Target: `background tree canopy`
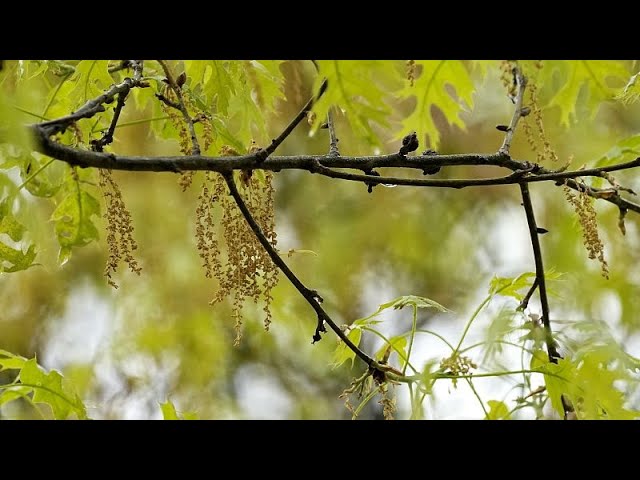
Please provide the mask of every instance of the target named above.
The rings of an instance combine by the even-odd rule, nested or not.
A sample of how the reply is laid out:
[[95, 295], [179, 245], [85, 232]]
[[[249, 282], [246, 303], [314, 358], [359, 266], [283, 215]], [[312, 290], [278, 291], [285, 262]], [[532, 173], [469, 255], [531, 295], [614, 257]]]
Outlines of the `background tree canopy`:
[[297, 418], [509, 418], [628, 419], [639, 415], [639, 277], [635, 268], [640, 259], [636, 167], [640, 165], [640, 117], [637, 61], [235, 61], [32, 60], [1, 62], [0, 91], [0, 418]]

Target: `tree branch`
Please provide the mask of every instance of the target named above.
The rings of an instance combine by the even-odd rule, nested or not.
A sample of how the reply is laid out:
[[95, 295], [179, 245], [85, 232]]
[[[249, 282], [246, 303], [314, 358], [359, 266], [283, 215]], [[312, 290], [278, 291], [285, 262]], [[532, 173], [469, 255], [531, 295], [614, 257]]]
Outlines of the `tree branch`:
[[127, 94], [131, 88], [148, 86], [142, 80], [143, 61], [139, 60], [129, 60], [130, 64], [134, 72], [133, 78], [126, 77], [121, 83], [113, 85], [101, 95], [87, 102], [75, 112], [64, 117], [40, 123], [34, 126], [38, 131], [39, 136], [49, 142], [49, 137], [58, 133], [65, 131], [68, 126], [77, 121], [84, 118], [90, 118], [97, 114], [106, 110], [103, 104], [113, 102], [118, 94]]
[[[406, 157], [396, 153], [387, 155], [355, 157], [306, 155], [271, 157], [260, 164], [260, 169], [277, 172], [283, 170], [306, 170], [334, 178], [367, 183], [449, 188], [462, 188], [474, 186], [501, 185], [568, 179], [567, 184], [572, 189], [584, 191], [571, 177], [603, 176], [601, 173], [640, 167], [640, 157], [626, 163], [585, 170], [554, 173], [526, 162], [517, 161], [500, 154], [484, 154], [426, 155]], [[144, 157], [107, 154], [72, 148], [53, 141], [47, 137], [52, 128], [60, 131], [64, 129], [59, 123], [68, 125], [77, 119], [64, 118], [32, 125], [36, 138], [35, 150], [74, 166], [104, 168], [115, 170], [160, 172], [181, 172], [187, 170], [200, 170], [221, 172], [255, 169], [260, 157], [259, 153], [231, 157], [210, 157], [201, 155]], [[380, 167], [391, 167], [423, 170], [437, 166], [460, 166], [464, 165], [495, 166], [511, 169], [515, 173], [507, 176], [479, 179], [413, 179], [352, 174], [331, 170], [331, 168], [348, 168], [366, 171]], [[640, 213], [640, 206], [619, 196], [615, 189], [603, 189], [587, 188], [586, 193], [595, 198], [603, 199], [624, 209]], [[89, 118], [101, 110], [94, 105], [91, 111], [85, 110], [83, 118]], [[532, 173], [532, 169], [538, 168], [539, 174]]]
[[530, 235], [534, 256], [536, 271], [536, 278], [538, 285], [542, 311], [542, 321], [545, 331], [545, 339], [550, 361], [556, 364], [558, 359], [562, 358], [559, 354], [553, 337], [550, 323], [548, 299], [546, 289], [546, 284], [541, 250], [535, 217], [527, 183], [522, 183], [520, 187]]
[[371, 368], [385, 371], [386, 369], [380, 367], [374, 359], [370, 357], [356, 346], [322, 308], [319, 303], [320, 298], [317, 292], [306, 287], [289, 268], [271, 244], [264, 234], [249, 210], [241, 196], [234, 181], [232, 172], [224, 172], [223, 176], [231, 194], [248, 224], [272, 260], [285, 275], [299, 292], [317, 313], [319, 323], [314, 336], [314, 342], [320, 339], [319, 332], [326, 331], [322, 322], [326, 322], [330, 327], [347, 346], [361, 359]]
[[[542, 313], [541, 317], [545, 334], [545, 341], [550, 362], [556, 364], [562, 358], [558, 351], [551, 326], [548, 300], [542, 255], [539, 238], [539, 231], [536, 222], [528, 184], [524, 182], [519, 182], [522, 198], [522, 204], [525, 210], [534, 257], [536, 272], [536, 280], [518, 308], [526, 306], [537, 284], [541, 305]], [[517, 90], [515, 102], [515, 110], [508, 130], [500, 152], [508, 155], [511, 140], [519, 119], [522, 115], [522, 104], [527, 82], [519, 67], [515, 66], [513, 72]], [[568, 414], [573, 411], [572, 404], [561, 394], [565, 420]]]

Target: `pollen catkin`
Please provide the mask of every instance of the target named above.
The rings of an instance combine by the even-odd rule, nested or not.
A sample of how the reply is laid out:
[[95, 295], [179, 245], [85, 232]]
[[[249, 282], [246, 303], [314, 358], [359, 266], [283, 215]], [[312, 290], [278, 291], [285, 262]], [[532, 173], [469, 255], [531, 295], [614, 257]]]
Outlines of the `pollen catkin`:
[[457, 380], [455, 377], [459, 375], [467, 375], [471, 369], [476, 369], [477, 365], [467, 356], [461, 356], [455, 353], [453, 355], [442, 360], [440, 364], [440, 369], [448, 373], [453, 376], [452, 381], [454, 388], [457, 387]]
[[415, 86], [414, 85], [415, 79], [416, 67], [415, 60], [408, 60], [406, 63], [406, 76], [409, 81], [411, 87]]
[[124, 259], [133, 273], [140, 275], [141, 269], [132, 254], [138, 247], [132, 234], [134, 230], [131, 220], [131, 216], [123, 201], [119, 185], [113, 180], [111, 170], [99, 169], [99, 185], [102, 191], [107, 207], [104, 216], [107, 221], [107, 241], [109, 252], [109, 256], [104, 273], [109, 284], [117, 290], [118, 286], [111, 275], [116, 273], [119, 262]]
[[[250, 298], [256, 304], [262, 299], [264, 303], [264, 326], [267, 331], [273, 319], [270, 308], [273, 300], [272, 291], [278, 280], [278, 272], [277, 268], [254, 234], [229, 192], [223, 177], [219, 173], [207, 172], [201, 190], [196, 211], [196, 237], [198, 250], [206, 277], [218, 280], [218, 288], [210, 304], [214, 305], [228, 298], [232, 298], [232, 313], [236, 334], [234, 344], [238, 345], [242, 339], [243, 307]], [[242, 175], [237, 175], [236, 182], [244, 201], [269, 243], [275, 248], [277, 241], [274, 218], [274, 202], [273, 173], [264, 171], [264, 176], [254, 175], [242, 179]], [[222, 155], [232, 156], [238, 153], [229, 147], [220, 149]], [[224, 256], [222, 244], [226, 246]]]
[[576, 182], [580, 189], [576, 195], [565, 183], [563, 189], [568, 202], [572, 205], [579, 219], [583, 235], [583, 243], [588, 253], [589, 259], [598, 259], [601, 266], [602, 276], [608, 280], [609, 274], [608, 265], [604, 257], [604, 245], [599, 236], [598, 229], [596, 212], [594, 206], [594, 200], [586, 193], [587, 185], [581, 185], [576, 179]]
[[[524, 103], [531, 108], [531, 114], [523, 118], [522, 125], [529, 145], [532, 151], [536, 153], [537, 163], [541, 163], [546, 160], [554, 162], [558, 162], [558, 156], [547, 137], [545, 132], [542, 115], [542, 111], [539, 105], [537, 96], [538, 94], [537, 87], [534, 82], [530, 81], [528, 85], [528, 100]], [[542, 149], [537, 148], [540, 142], [542, 145]]]
[[[177, 109], [160, 101], [160, 106], [178, 132], [178, 137], [181, 153], [185, 155], [190, 155], [195, 153], [188, 126], [183, 114]], [[193, 124], [201, 123], [203, 127], [203, 131], [202, 135], [204, 151], [207, 150], [214, 140], [214, 131], [210, 115], [195, 106], [189, 89], [185, 87], [182, 90], [182, 100], [188, 114], [195, 111], [195, 115], [192, 119]], [[191, 186], [195, 172], [193, 171], [186, 171], [181, 173], [178, 182], [184, 192]], [[173, 90], [167, 86], [163, 91], [163, 96], [175, 104], [179, 102], [178, 98]]]

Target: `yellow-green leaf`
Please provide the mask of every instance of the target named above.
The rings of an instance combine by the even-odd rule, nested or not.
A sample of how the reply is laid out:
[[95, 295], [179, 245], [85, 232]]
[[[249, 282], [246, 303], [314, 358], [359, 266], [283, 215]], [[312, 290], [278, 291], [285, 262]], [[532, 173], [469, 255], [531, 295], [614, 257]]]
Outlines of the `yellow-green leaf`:
[[68, 259], [71, 248], [83, 246], [100, 237], [92, 219], [93, 215], [100, 216], [100, 203], [79, 184], [74, 178], [70, 177], [66, 184], [65, 191], [66, 195], [51, 215], [51, 219], [55, 224], [55, 230], [61, 249], [59, 259]]
[[609, 85], [608, 80], [617, 80], [622, 85], [628, 81], [630, 72], [623, 61], [615, 60], [578, 60], [574, 61], [558, 60], [544, 61], [541, 77], [545, 82], [551, 83], [552, 77], [560, 80], [560, 86], [550, 98], [548, 107], [558, 107], [560, 111], [560, 124], [568, 128], [572, 122], [576, 120], [577, 109], [581, 94], [585, 95], [584, 109], [588, 114], [589, 119], [593, 119], [597, 113], [600, 105], [603, 101], [612, 100], [620, 89]]
[[[412, 131], [417, 131], [420, 141], [428, 135], [431, 148], [437, 148], [440, 140], [440, 134], [434, 121], [432, 107], [437, 107], [442, 113], [449, 124], [458, 126], [465, 131], [465, 124], [459, 115], [465, 104], [469, 109], [473, 107], [473, 100], [474, 84], [463, 62], [458, 60], [430, 60], [426, 61], [416, 61], [416, 65], [422, 67], [422, 72], [412, 86], [407, 82], [405, 86], [398, 94], [402, 97], [416, 96], [416, 106], [413, 112], [402, 122], [402, 129], [395, 138], [401, 138], [406, 134]], [[452, 94], [451, 88], [456, 92]]]
[[[334, 361], [332, 365], [334, 369], [338, 367], [348, 360], [351, 360], [351, 366], [353, 366], [353, 361], [355, 358], [355, 353], [343, 342], [341, 340], [333, 354]], [[355, 346], [359, 346], [362, 334], [362, 330], [356, 327], [350, 330], [347, 336], [352, 342]]]
[[33, 389], [33, 397], [32, 399], [34, 403], [44, 403], [50, 406], [55, 419], [66, 419], [70, 414], [75, 413], [79, 419], [86, 419], [87, 417], [85, 408], [78, 396], [73, 392], [69, 386], [63, 385], [63, 378], [61, 374], [55, 370], [45, 373], [37, 363], [36, 358], [26, 361], [20, 372], [19, 377], [20, 383]]
[[490, 400], [486, 403], [488, 403], [490, 410], [485, 417], [485, 419], [490, 420], [507, 420], [511, 419], [510, 415], [509, 410], [504, 402], [495, 400]]
[[175, 407], [172, 402], [168, 401], [164, 403], [160, 403], [160, 407], [163, 415], [163, 420], [179, 420]]
[[313, 134], [325, 120], [331, 106], [337, 106], [343, 111], [355, 132], [371, 145], [380, 145], [377, 133], [373, 130], [372, 123], [385, 127], [389, 126], [388, 117], [391, 112], [386, 99], [391, 91], [386, 87], [395, 83], [399, 77], [395, 62], [390, 61], [362, 60], [357, 61], [347, 60], [318, 60], [319, 74], [314, 83], [313, 91], [317, 93], [325, 77], [329, 83], [323, 96], [314, 104], [313, 108], [316, 118], [311, 130]]

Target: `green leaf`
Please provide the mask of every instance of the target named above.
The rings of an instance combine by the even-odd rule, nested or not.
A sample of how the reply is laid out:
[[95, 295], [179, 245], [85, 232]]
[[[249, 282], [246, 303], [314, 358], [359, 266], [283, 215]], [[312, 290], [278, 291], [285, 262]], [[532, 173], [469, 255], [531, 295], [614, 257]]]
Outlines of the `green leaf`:
[[263, 60], [259, 61], [247, 61], [243, 62], [243, 66], [256, 97], [256, 102], [259, 108], [267, 113], [271, 113], [275, 111], [276, 101], [280, 99], [284, 99], [284, 77], [280, 69], [280, 65], [283, 61], [269, 60]]
[[428, 298], [412, 295], [402, 296], [386, 304], [381, 305], [379, 311], [391, 307], [395, 309], [401, 309], [408, 305], [418, 308], [435, 308], [442, 312], [449, 312], [449, 310], [437, 302]]
[[625, 405], [625, 395], [615, 387], [615, 382], [619, 380], [628, 380], [627, 376], [618, 371], [607, 369], [606, 364], [608, 358], [604, 358], [599, 355], [591, 353], [582, 357], [578, 370], [577, 381], [579, 383], [581, 396], [577, 398], [573, 397], [572, 400], [577, 403], [585, 419], [596, 419], [600, 418], [618, 420], [633, 419], [640, 416], [640, 412], [626, 409]]
[[532, 272], [526, 272], [515, 278], [503, 277], [494, 276], [490, 283], [489, 294], [492, 295], [498, 295], [514, 298], [519, 301], [523, 299], [525, 294], [519, 291], [526, 288], [530, 288], [536, 275]]
[[[348, 360], [351, 360], [351, 368], [353, 365], [353, 361], [355, 358], [355, 352], [350, 349], [344, 342], [340, 341], [335, 351], [333, 356], [334, 360], [333, 365], [333, 369], [338, 367]], [[349, 332], [347, 336], [353, 343], [355, 346], [359, 346], [362, 334], [362, 330], [357, 326], [352, 328]]]
[[618, 142], [612, 147], [595, 163], [594, 167], [601, 167], [621, 163], [632, 160], [640, 155], [640, 134], [635, 134]]
[[[33, 244], [29, 246], [26, 253], [19, 249], [15, 249], [8, 246], [1, 242], [0, 243], [0, 272], [11, 273], [27, 269], [32, 266], [36, 256], [35, 246]], [[10, 266], [4, 266], [7, 262]]]
[[36, 358], [26, 361], [20, 372], [19, 377], [20, 382], [25, 384], [33, 389], [33, 403], [44, 403], [50, 406], [55, 419], [66, 419], [70, 414], [75, 413], [79, 419], [87, 419], [86, 409], [77, 395], [71, 391], [70, 387], [63, 385], [63, 378], [61, 374], [54, 370], [46, 374], [37, 363]]
[[70, 175], [65, 185], [65, 191], [66, 195], [51, 215], [51, 219], [55, 224], [55, 231], [61, 248], [59, 258], [62, 263], [68, 259], [72, 247], [81, 247], [99, 238], [98, 231], [92, 220], [92, 215], [100, 216], [100, 206], [98, 201], [90, 194], [81, 187], [80, 183]]
[[442, 312], [446, 312], [450, 311], [440, 304], [428, 298], [411, 295], [407, 296], [402, 296], [388, 302], [380, 305], [377, 311], [370, 315], [364, 318], [356, 320], [354, 324], [360, 325], [371, 324], [370, 320], [377, 316], [383, 311], [389, 308], [400, 309], [408, 305], [418, 308], [435, 308]]
[[213, 60], [206, 66], [203, 81], [203, 91], [213, 111], [225, 117], [229, 114], [229, 106], [231, 99], [235, 97], [237, 93], [240, 81], [239, 76], [239, 62], [227, 61], [219, 61]]
[[[523, 300], [526, 293], [525, 289], [529, 289], [533, 283], [536, 276], [535, 272], [526, 272], [516, 277], [500, 277], [494, 276], [490, 283], [489, 294], [515, 298], [519, 302]], [[563, 275], [550, 269], [545, 274], [545, 280], [548, 282], [559, 278]]]
[[13, 354], [5, 350], [0, 349], [0, 371], [8, 370], [13, 369], [21, 369], [24, 365], [27, 359], [18, 355]]
[[96, 97], [101, 94], [114, 83], [113, 79], [108, 71], [109, 60], [82, 60], [76, 65], [75, 72], [72, 76], [69, 83], [73, 87], [67, 96], [68, 100], [77, 108], [85, 103], [89, 100]]
[[164, 403], [160, 403], [160, 407], [163, 415], [163, 420], [179, 420], [175, 407], [170, 400]]
[[490, 420], [507, 420], [511, 419], [510, 415], [509, 410], [504, 402], [495, 400], [490, 400], [487, 402], [491, 410], [486, 415], [485, 419]]
[[[416, 131], [421, 139], [428, 135], [431, 148], [437, 149], [440, 139], [440, 134], [434, 120], [432, 107], [437, 107], [443, 114], [448, 123], [459, 127], [465, 131], [465, 124], [459, 115], [465, 104], [470, 110], [473, 106], [473, 100], [474, 84], [463, 62], [458, 60], [427, 60], [425, 61], [416, 61], [416, 65], [422, 67], [422, 72], [412, 86], [407, 82], [404, 88], [398, 92], [398, 96], [407, 98], [412, 96], [416, 96], [416, 106], [412, 114], [403, 121], [401, 130], [396, 138], [399, 139], [411, 131]], [[451, 88], [455, 91], [455, 96], [452, 92]]]
[[[3, 391], [0, 395], [0, 406], [20, 398], [23, 398], [28, 401], [32, 401], [27, 395], [32, 392], [32, 388], [22, 387], [16, 387], [12, 386], [10, 389], [8, 388]], [[1, 384], [0, 388], [2, 388]]]
[[52, 159], [36, 152], [33, 152], [24, 158], [20, 166], [20, 176], [26, 190], [33, 195], [46, 198], [54, 196], [60, 189], [64, 181], [64, 169], [68, 168], [60, 162], [56, 162]]
[[503, 308], [493, 319], [485, 331], [484, 356], [484, 361], [486, 362], [488, 358], [497, 353], [501, 353], [503, 348], [502, 342], [506, 336], [518, 328], [514, 323], [516, 315], [512, 309]]
[[434, 359], [426, 362], [420, 375], [422, 386], [427, 394], [431, 394], [433, 386], [438, 377], [437, 378], [437, 374], [440, 370], [439, 366], [440, 362]]
[[589, 113], [589, 118], [593, 119], [597, 113], [601, 102], [612, 99], [619, 90], [606, 84], [608, 79], [616, 79], [623, 84], [629, 79], [629, 71], [624, 62], [616, 60], [580, 60], [574, 61], [558, 60], [544, 61], [544, 67], [541, 75], [545, 82], [551, 83], [554, 72], [558, 72], [557, 78], [561, 80], [560, 86], [549, 100], [548, 107], [558, 107], [560, 111], [560, 124], [568, 128], [576, 118], [576, 111], [581, 94], [584, 88], [585, 101], [584, 110]]
[[407, 357], [406, 347], [407, 345], [407, 340], [406, 336], [402, 335], [400, 336], [396, 336], [389, 339], [389, 343], [384, 343], [381, 347], [376, 353], [375, 356], [377, 360], [381, 360], [385, 352], [389, 347], [399, 355], [401, 364], [404, 364], [404, 362]]
[[389, 128], [388, 117], [391, 112], [387, 99], [390, 90], [387, 86], [397, 83], [398, 73], [396, 62], [372, 60], [359, 61], [347, 60], [318, 60], [319, 74], [314, 82], [313, 91], [317, 93], [325, 78], [329, 82], [324, 94], [314, 105], [312, 111], [317, 115], [311, 130], [313, 135], [326, 118], [331, 106], [337, 106], [342, 110], [356, 134], [360, 136], [370, 145], [381, 145], [377, 133], [373, 130], [372, 122], [385, 128]]

